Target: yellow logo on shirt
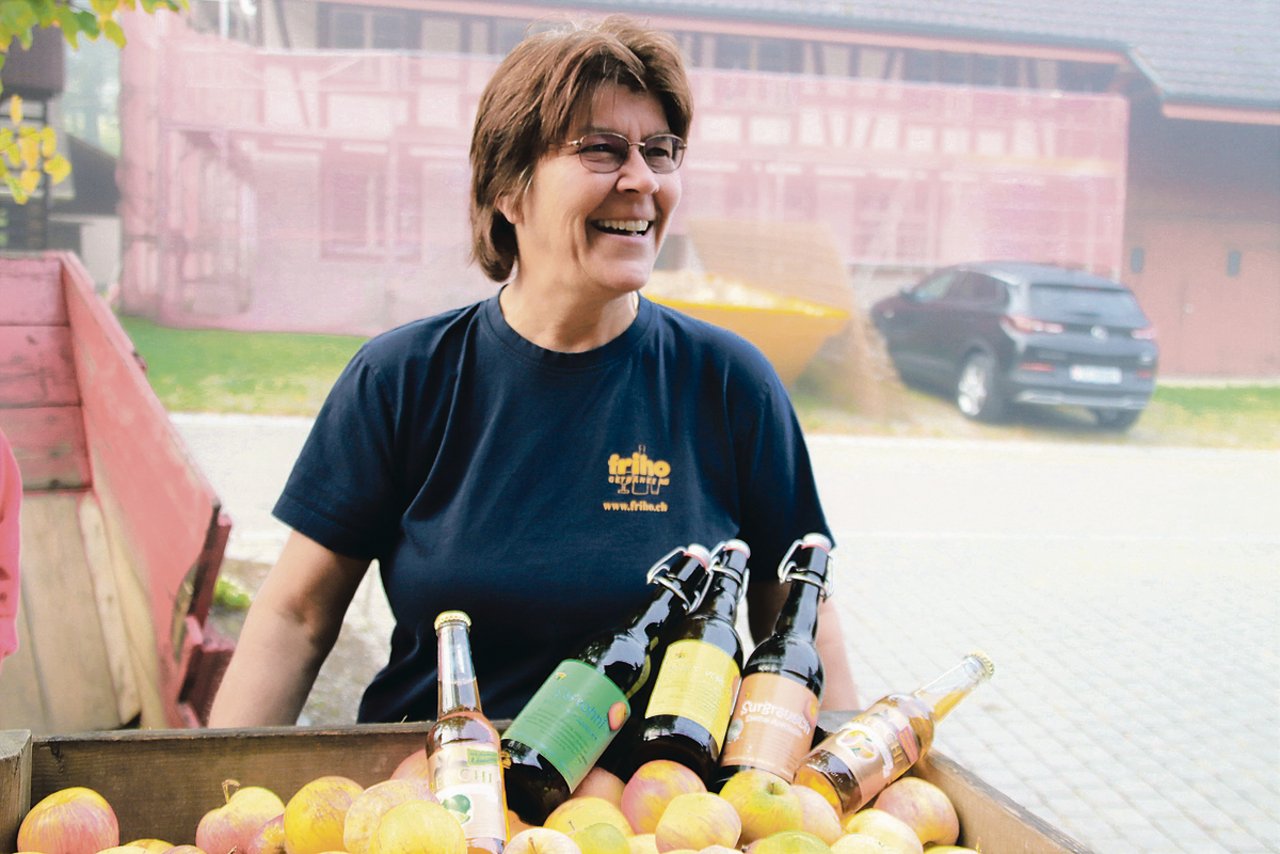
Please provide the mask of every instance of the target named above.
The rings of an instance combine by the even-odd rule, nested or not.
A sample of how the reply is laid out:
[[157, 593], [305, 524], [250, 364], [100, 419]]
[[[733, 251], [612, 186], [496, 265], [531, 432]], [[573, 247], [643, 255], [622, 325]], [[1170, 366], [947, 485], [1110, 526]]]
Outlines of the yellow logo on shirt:
[[659, 495], [663, 487], [670, 486], [672, 469], [670, 462], [663, 460], [653, 460], [647, 455], [645, 446], [641, 444], [635, 452], [627, 456], [614, 453], [608, 459], [609, 483], [616, 486], [619, 495]]

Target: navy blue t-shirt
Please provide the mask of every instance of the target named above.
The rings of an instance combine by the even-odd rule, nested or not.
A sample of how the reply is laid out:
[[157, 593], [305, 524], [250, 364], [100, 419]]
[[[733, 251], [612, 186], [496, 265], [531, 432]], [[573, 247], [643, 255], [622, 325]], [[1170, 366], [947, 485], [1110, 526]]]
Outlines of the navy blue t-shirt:
[[630, 328], [595, 351], [568, 354], [545, 350], [523, 339], [506, 323], [496, 298], [399, 327], [368, 341], [341, 374], [317, 419], [274, 512], [280, 520], [339, 554], [377, 559], [395, 620], [389, 661], [368, 686], [359, 709], [360, 721], [427, 720], [437, 712], [435, 615], [446, 609], [464, 609], [472, 618], [471, 643], [485, 710], [491, 718], [513, 718], [554, 667], [585, 639], [616, 625], [648, 598], [645, 571], [672, 548], [694, 542], [710, 547], [736, 536], [750, 545], [753, 583], [776, 583], [776, 565], [793, 540], [811, 531], [828, 532], [801, 432], [784, 388], [762, 353], [739, 336], [644, 299]]

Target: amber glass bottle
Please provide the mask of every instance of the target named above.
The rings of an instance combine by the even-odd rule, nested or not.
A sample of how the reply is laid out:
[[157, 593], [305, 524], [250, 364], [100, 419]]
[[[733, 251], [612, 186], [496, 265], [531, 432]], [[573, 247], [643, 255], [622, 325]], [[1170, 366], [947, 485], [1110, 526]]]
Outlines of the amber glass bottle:
[[505, 778], [509, 806], [526, 822], [540, 825], [554, 808], [567, 799], [611, 743], [631, 714], [630, 699], [651, 679], [651, 657], [665, 627], [694, 608], [705, 591], [710, 555], [702, 545], [693, 544], [673, 551], [649, 569], [648, 580], [653, 587], [649, 601], [620, 628], [606, 632], [587, 642], [574, 656], [561, 662], [504, 732], [502, 746], [510, 759]]
[[791, 586], [772, 633], [749, 656], [736, 700], [714, 785], [716, 789], [740, 770], [753, 767], [769, 771], [789, 781], [812, 744], [824, 679], [823, 668], [816, 644], [819, 605], [829, 594], [830, 540], [821, 533], [811, 533], [794, 543], [779, 565], [779, 579]]
[[508, 839], [508, 829], [499, 733], [482, 711], [469, 643], [469, 617], [461, 611], [445, 611], [437, 617], [434, 625], [438, 636], [438, 715], [427, 736], [426, 748], [430, 785], [439, 802], [453, 812], [462, 823], [470, 854], [502, 852]]
[[839, 811], [850, 812], [862, 807], [891, 782], [907, 771], [931, 747], [935, 725], [975, 688], [993, 675], [995, 666], [982, 653], [970, 653], [956, 666], [910, 694], [890, 694], [880, 699], [829, 735], [808, 754], [797, 772], [796, 782], [817, 790]]
[[649, 697], [641, 727], [629, 748], [624, 780], [641, 764], [654, 759], [671, 759], [692, 769], [709, 784], [715, 772], [741, 677], [744, 648], [735, 623], [748, 575], [749, 546], [737, 538], [721, 544], [711, 556], [711, 585], [701, 605], [676, 626], [671, 635]]

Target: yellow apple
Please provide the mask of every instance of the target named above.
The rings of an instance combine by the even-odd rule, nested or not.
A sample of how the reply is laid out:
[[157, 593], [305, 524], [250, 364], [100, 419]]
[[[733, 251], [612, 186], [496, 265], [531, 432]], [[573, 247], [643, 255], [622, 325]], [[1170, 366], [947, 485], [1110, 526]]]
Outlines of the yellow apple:
[[461, 824], [451, 811], [434, 801], [414, 800], [395, 805], [382, 816], [368, 848], [369, 854], [467, 854], [468, 845]]
[[707, 792], [694, 792], [678, 795], [671, 800], [655, 828], [655, 837], [659, 852], [668, 852], [682, 848], [698, 849], [717, 844], [732, 847], [738, 844], [741, 832], [741, 820], [731, 804], [717, 795]]
[[641, 764], [627, 781], [622, 791], [620, 808], [636, 833], [652, 833], [668, 804], [677, 795], [692, 792], [706, 792], [706, 786], [696, 772], [681, 764], [670, 760], [658, 759]]
[[579, 797], [575, 796], [563, 802], [551, 812], [543, 823], [544, 827], [570, 835], [575, 832], [599, 823], [611, 824], [625, 836], [630, 836], [633, 832], [631, 826], [619, 808], [609, 801], [597, 796]]
[[606, 823], [597, 823], [571, 833], [570, 837], [579, 847], [583, 854], [630, 854], [630, 848], [626, 836], [616, 826]]
[[829, 845], [837, 840], [842, 834], [840, 815], [824, 797], [814, 790], [804, 786], [792, 786], [792, 791], [801, 802], [802, 812], [801, 829], [818, 837]]
[[741, 843], [747, 844], [783, 831], [800, 829], [803, 822], [803, 807], [799, 798], [792, 790], [792, 785], [778, 775], [759, 769], [750, 768], [735, 773], [721, 788], [719, 796], [731, 804], [742, 821]]
[[593, 796], [603, 798], [616, 806], [620, 806], [625, 783], [614, 774], [600, 767], [593, 767], [573, 792], [573, 797], [582, 797]]
[[860, 833], [877, 838], [893, 851], [903, 854], [923, 854], [923, 845], [910, 826], [891, 814], [874, 808], [865, 808], [846, 817], [842, 825], [844, 833]]
[[210, 854], [228, 854], [233, 851], [244, 851], [248, 843], [268, 821], [284, 813], [285, 804], [274, 792], [267, 788], [256, 786], [241, 787], [238, 781], [226, 780], [222, 783], [223, 803], [219, 806], [209, 810], [201, 817], [195, 832], [195, 845]]
[[60, 852], [64, 854], [93, 854], [107, 848], [119, 846], [119, 828], [116, 814], [108, 802], [96, 791], [83, 787], [67, 787], [49, 794], [30, 809], [19, 826], [16, 850], [30, 852]]
[[910, 826], [923, 844], [953, 845], [959, 837], [959, 820], [953, 804], [944, 791], [936, 785], [918, 777], [907, 776], [894, 781], [879, 794], [873, 803], [874, 808], [882, 810], [896, 816]]
[[832, 854], [895, 854], [896, 849], [887, 845], [878, 838], [861, 833], [852, 833], [843, 836], [831, 845]]
[[366, 854], [382, 817], [392, 808], [406, 802], [419, 800], [435, 802], [435, 797], [426, 778], [410, 776], [385, 780], [371, 786], [356, 796], [346, 813], [343, 826], [344, 850], [350, 854]]
[[750, 854], [830, 854], [831, 848], [817, 836], [800, 830], [787, 830], [762, 838], [747, 848]]
[[582, 854], [580, 847], [565, 833], [545, 827], [530, 827], [514, 835], [504, 848], [504, 854]]
[[630, 854], [658, 854], [656, 839], [654, 833], [647, 833], [628, 837], [627, 841], [630, 849]]
[[341, 775], [327, 775], [312, 780], [302, 786], [286, 803], [283, 821], [287, 854], [314, 854], [343, 849], [343, 832], [346, 812], [363, 789], [357, 782]]

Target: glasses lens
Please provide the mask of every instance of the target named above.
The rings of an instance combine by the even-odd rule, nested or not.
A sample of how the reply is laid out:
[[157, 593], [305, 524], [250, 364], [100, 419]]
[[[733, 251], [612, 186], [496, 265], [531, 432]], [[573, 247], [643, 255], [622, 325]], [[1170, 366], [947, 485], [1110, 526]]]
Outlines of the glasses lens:
[[581, 162], [594, 172], [611, 172], [619, 169], [626, 160], [630, 147], [627, 139], [619, 134], [598, 133], [584, 136], [579, 143], [578, 151]]
[[642, 152], [648, 166], [656, 173], [669, 173], [675, 171], [681, 163], [684, 150], [684, 143], [678, 136], [667, 134], [652, 136], [643, 142]]

